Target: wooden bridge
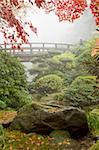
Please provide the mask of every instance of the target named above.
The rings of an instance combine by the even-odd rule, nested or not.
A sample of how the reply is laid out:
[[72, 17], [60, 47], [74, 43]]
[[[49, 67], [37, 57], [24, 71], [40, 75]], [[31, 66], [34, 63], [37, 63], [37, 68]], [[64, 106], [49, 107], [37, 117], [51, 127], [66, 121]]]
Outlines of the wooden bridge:
[[59, 52], [61, 53], [70, 51], [73, 46], [74, 46], [73, 44], [57, 43], [33, 43], [23, 44], [22, 43], [21, 48], [18, 49], [18, 48], [20, 44], [21, 43], [14, 43], [13, 46], [14, 44], [14, 48], [12, 48], [12, 44], [13, 43], [9, 43], [7, 44], [0, 44], [0, 50], [10, 53], [13, 55], [21, 58], [21, 61], [26, 62], [31, 61], [31, 60], [35, 54], [42, 53], [48, 53]]

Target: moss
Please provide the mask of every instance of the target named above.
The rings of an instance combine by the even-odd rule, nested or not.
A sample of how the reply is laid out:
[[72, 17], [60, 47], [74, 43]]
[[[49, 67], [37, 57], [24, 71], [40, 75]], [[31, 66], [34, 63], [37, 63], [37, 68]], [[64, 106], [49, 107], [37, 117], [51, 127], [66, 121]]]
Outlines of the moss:
[[50, 133], [50, 137], [55, 138], [53, 139], [57, 142], [61, 142], [68, 138], [70, 138], [70, 135], [68, 131], [60, 130], [55, 130]]

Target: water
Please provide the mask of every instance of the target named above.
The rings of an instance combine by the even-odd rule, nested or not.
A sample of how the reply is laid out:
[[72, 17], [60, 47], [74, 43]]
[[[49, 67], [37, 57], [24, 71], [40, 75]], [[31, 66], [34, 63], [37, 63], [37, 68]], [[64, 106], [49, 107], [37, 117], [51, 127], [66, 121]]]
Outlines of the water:
[[27, 77], [27, 81], [30, 82], [37, 76], [37, 74], [31, 75], [29, 72], [30, 69], [32, 69], [32, 63], [30, 62], [22, 62], [23, 66], [24, 65]]

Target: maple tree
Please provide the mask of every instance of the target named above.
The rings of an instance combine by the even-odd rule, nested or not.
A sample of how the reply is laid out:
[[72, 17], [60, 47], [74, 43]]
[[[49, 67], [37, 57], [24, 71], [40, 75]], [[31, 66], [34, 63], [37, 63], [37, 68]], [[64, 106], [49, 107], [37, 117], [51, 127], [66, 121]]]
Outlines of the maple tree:
[[[66, 20], [72, 22], [76, 19], [80, 17], [83, 13], [87, 6], [87, 1], [85, 0], [26, 0], [0, 0], [0, 32], [2, 32], [4, 36], [5, 40], [4, 42], [6, 45], [6, 41], [8, 40], [13, 43], [13, 42], [17, 42], [18, 39], [21, 39], [21, 43], [27, 43], [28, 41], [29, 34], [25, 31], [24, 26], [24, 24], [28, 26], [35, 34], [37, 34], [37, 30], [36, 27], [33, 26], [31, 22], [25, 21], [22, 18], [20, 19], [17, 14], [19, 13], [21, 9], [25, 9], [25, 6], [28, 4], [34, 7], [36, 4], [36, 7], [44, 9], [46, 13], [50, 13], [52, 10], [58, 17], [60, 22], [61, 21]], [[90, 9], [91, 7], [92, 12], [96, 19], [96, 24], [99, 25], [99, 0], [91, 0]], [[9, 27], [12, 28], [13, 33], [9, 31]], [[12, 43], [12, 47], [15, 48], [13, 44]], [[19, 47], [17, 48], [20, 48], [20, 44]]]

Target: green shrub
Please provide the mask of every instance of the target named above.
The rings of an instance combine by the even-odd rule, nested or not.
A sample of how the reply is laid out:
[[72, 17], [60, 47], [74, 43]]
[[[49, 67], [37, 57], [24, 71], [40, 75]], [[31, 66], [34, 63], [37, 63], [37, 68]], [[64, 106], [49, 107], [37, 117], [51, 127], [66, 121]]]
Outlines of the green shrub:
[[93, 103], [97, 102], [99, 94], [98, 86], [99, 86], [96, 82], [96, 76], [78, 76], [72, 83], [68, 89], [66, 90], [65, 95], [65, 101], [69, 103], [72, 103], [74, 105], [81, 105], [81, 106], [93, 104]]
[[0, 109], [5, 109], [6, 107], [6, 103], [0, 100]]
[[63, 82], [62, 78], [56, 75], [52, 74], [48, 75], [47, 75], [38, 79], [35, 83], [35, 88], [38, 93], [46, 94], [47, 93], [52, 93], [57, 92], [62, 90], [63, 86]]
[[74, 60], [75, 59], [75, 55], [69, 52], [68, 53], [64, 53], [62, 54], [53, 56], [52, 60], [55, 62], [65, 61], [69, 62], [67, 61]]
[[84, 71], [85, 70], [93, 75], [98, 76], [99, 78], [99, 56], [93, 57], [91, 55], [92, 50], [95, 46], [95, 39], [91, 40], [85, 43], [81, 49], [80, 50], [82, 53], [79, 55], [78, 56], [76, 59], [76, 65], [79, 69], [77, 70], [81, 70]]
[[62, 101], [64, 98], [65, 93], [63, 92], [59, 93], [56, 93], [54, 97], [54, 99], [59, 100], [57, 101]]
[[[27, 91], [27, 87], [28, 88], [26, 79], [24, 67], [17, 58], [14, 57], [7, 53], [1, 52], [0, 53], [0, 100], [5, 103], [8, 107], [17, 108], [18, 108], [24, 105], [22, 104], [28, 103], [27, 102], [29, 95]], [[23, 102], [24, 100], [24, 103]]]
[[93, 130], [99, 130], [99, 109], [94, 109], [90, 112], [89, 113], [87, 119], [88, 117], [88, 120], [89, 128]]
[[50, 59], [51, 62], [50, 63], [54, 66], [52, 67], [56, 66], [55, 70], [57, 68], [59, 70], [63, 72], [65, 72], [74, 68], [75, 68], [75, 55], [73, 53], [69, 52], [67, 53], [65, 53], [58, 55], [53, 56], [51, 60]]
[[99, 141], [98, 141], [90, 147], [89, 150], [99, 150]]

